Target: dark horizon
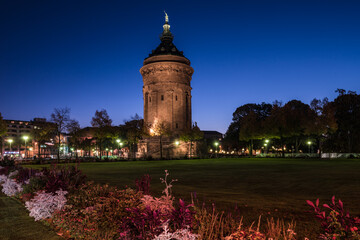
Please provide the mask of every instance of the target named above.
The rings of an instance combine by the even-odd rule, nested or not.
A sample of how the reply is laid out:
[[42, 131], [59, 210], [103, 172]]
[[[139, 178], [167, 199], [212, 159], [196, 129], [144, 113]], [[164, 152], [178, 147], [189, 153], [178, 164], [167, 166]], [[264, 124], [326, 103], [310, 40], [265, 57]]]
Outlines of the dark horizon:
[[144, 59], [160, 42], [159, 38], [164, 20], [164, 8], [169, 15], [175, 45], [190, 61], [195, 71], [192, 82], [192, 106], [193, 122], [197, 122], [201, 130], [216, 130], [224, 133], [231, 122], [232, 114], [238, 106], [248, 103], [272, 102], [276, 100], [286, 102], [295, 98], [309, 104], [312, 99], [328, 97], [332, 101], [337, 95], [335, 89], [339, 88], [360, 92], [360, 16], [360, 3], [349, 1], [259, 1], [246, 2], [226, 2], [198, 1], [194, 3], [179, 1], [168, 1], [125, 3], [115, 1], [104, 3], [97, 1], [62, 1], [10, 1], [2, 4], [0, 27], [3, 36], [0, 40], [0, 77], [3, 89], [0, 99], [0, 111], [5, 119], [30, 120], [36, 117], [49, 118], [54, 108], [71, 107], [71, 117], [79, 121], [82, 127], [88, 126], [96, 110], [106, 109], [116, 126], [136, 114], [143, 116], [142, 78], [139, 72]]

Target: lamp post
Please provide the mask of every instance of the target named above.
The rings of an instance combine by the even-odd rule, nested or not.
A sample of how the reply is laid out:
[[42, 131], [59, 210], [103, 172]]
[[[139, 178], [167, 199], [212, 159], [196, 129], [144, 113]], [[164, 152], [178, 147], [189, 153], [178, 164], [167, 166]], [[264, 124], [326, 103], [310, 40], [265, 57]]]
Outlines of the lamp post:
[[28, 157], [27, 156], [27, 140], [30, 138], [27, 136], [23, 136], [23, 138], [25, 142], [25, 154], [24, 158]]
[[214, 143], [215, 147], [216, 159], [218, 156], [218, 150], [219, 142], [216, 142]]
[[269, 139], [265, 139], [265, 141], [264, 145], [266, 149], [266, 153], [268, 153], [268, 145], [270, 141]]
[[7, 142], [9, 143], [10, 149], [10, 156], [12, 151], [12, 150], [11, 146], [13, 141], [13, 139], [8, 139]]
[[312, 143], [313, 142], [309, 141], [307, 143], [309, 147], [309, 154], [311, 150], [311, 145]]

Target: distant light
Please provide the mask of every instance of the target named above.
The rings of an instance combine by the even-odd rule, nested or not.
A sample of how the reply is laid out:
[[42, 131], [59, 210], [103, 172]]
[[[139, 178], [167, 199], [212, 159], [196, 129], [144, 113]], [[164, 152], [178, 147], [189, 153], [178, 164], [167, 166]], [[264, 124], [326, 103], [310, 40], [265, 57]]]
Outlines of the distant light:
[[31, 151], [33, 151], [33, 148], [31, 147], [28, 149]]
[[13, 141], [13, 139], [8, 139], [7, 141], [10, 143], [14, 142]]
[[[269, 140], [267, 139], [266, 138], [265, 143], [269, 143]], [[265, 144], [265, 146], [266, 146], [266, 145]]]
[[124, 143], [120, 142], [120, 146], [124, 145], [122, 144]]
[[267, 143], [265, 143], [264, 146], [267, 146]]
[[307, 144], [310, 145], [313, 143], [310, 141], [308, 141]]
[[110, 149], [106, 148], [106, 152], [107, 151]]
[[116, 142], [120, 143], [121, 140], [119, 139], [117, 139]]
[[23, 136], [23, 138], [25, 141], [29, 139], [29, 137], [27, 136]]
[[220, 143], [216, 142], [213, 144], [217, 147], [219, 144]]
[[175, 143], [177, 146], [181, 143], [179, 141], [175, 141]]
[[74, 148], [70, 148], [71, 151], [74, 151]]

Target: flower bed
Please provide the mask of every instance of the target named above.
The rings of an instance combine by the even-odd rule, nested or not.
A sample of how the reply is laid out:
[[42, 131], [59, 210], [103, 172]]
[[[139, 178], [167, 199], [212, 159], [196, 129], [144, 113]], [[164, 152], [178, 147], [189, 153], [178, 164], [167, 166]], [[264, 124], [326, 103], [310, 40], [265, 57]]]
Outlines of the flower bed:
[[[48, 169], [35, 170], [12, 166], [0, 167], [0, 184], [4, 193], [9, 196], [21, 199], [29, 211], [29, 215], [35, 219], [49, 225], [60, 235], [67, 239], [135, 239], [174, 240], [217, 239], [233, 240], [248, 239], [296, 239], [295, 223], [285, 223], [280, 220], [268, 219], [266, 224], [260, 228], [260, 217], [257, 225], [243, 226], [241, 217], [217, 211], [214, 206], [210, 209], [195, 203], [190, 204], [180, 199], [175, 199], [171, 193], [172, 185], [176, 180], [169, 180], [169, 173], [165, 170], [165, 178], [160, 180], [164, 185], [163, 196], [152, 196], [150, 190], [151, 177], [147, 175], [136, 181], [137, 190], [129, 188], [121, 189], [112, 186], [96, 184], [92, 182], [87, 182], [85, 177], [77, 167], [64, 167], [52, 166]], [[322, 222], [324, 232], [320, 237], [324, 239], [359, 239], [360, 219], [346, 214], [341, 201], [335, 202], [334, 197], [331, 204], [322, 206], [326, 209], [321, 211], [318, 200], [314, 203], [308, 202], [314, 210], [316, 215]]]

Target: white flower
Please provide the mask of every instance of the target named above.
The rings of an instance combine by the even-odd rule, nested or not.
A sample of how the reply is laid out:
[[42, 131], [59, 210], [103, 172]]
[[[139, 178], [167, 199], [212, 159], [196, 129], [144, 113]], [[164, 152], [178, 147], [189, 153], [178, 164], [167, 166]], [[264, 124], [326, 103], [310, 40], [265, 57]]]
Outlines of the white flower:
[[35, 218], [35, 222], [36, 221], [44, 219], [51, 217], [53, 213], [57, 210], [61, 210], [65, 205], [67, 200], [65, 196], [67, 193], [67, 191], [58, 190], [55, 194], [50, 193], [46, 193], [43, 191], [39, 191], [34, 198], [29, 201], [28, 200], [25, 204], [26, 208], [30, 211], [30, 216]]

